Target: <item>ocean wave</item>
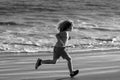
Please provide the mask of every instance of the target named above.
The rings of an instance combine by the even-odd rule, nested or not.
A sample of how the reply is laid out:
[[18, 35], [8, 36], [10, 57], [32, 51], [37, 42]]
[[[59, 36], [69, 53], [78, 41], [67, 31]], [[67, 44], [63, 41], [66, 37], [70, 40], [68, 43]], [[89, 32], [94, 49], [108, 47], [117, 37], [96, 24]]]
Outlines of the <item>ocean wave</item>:
[[18, 23], [14, 22], [0, 22], [0, 25], [20, 25]]
[[118, 29], [113, 29], [105, 28], [95, 27], [97, 28], [93, 27], [88, 27], [90, 26], [86, 27], [78, 27], [74, 29], [83, 30], [94, 30], [107, 32], [119, 32], [120, 30]]
[[113, 38], [104, 39], [100, 38], [96, 38], [95, 40], [100, 41], [104, 42], [102, 41], [110, 42], [108, 41], [112, 42], [113, 40]]
[[40, 47], [40, 46], [36, 44], [32, 44], [22, 43], [10, 43], [4, 42], [3, 44], [16, 45], [29, 46], [31, 46]]
[[106, 28], [92, 28], [92, 29], [100, 31], [115, 31], [119, 32], [120, 30], [116, 29], [112, 29]]
[[18, 23], [16, 22], [9, 21], [7, 22], [0, 22], [0, 25], [3, 26], [8, 26], [11, 27], [9, 26], [15, 27], [13, 26], [18, 27], [16, 26], [20, 27], [18, 26], [25, 27], [31, 27], [31, 25]]

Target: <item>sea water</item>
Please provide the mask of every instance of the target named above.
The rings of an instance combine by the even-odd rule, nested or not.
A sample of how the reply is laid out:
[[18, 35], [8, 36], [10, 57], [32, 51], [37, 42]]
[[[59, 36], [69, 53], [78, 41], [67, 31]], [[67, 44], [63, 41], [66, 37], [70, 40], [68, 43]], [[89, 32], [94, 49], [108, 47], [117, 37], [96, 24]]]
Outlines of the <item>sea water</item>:
[[120, 1], [118, 0], [0, 0], [0, 51], [3, 52], [36, 52], [50, 50], [51, 47], [52, 49], [56, 41], [55, 34], [58, 33], [57, 26], [58, 28], [58, 23], [59, 21], [68, 19], [73, 20], [74, 24], [74, 28], [70, 35], [72, 38], [69, 42], [68, 46], [73, 46], [69, 48], [73, 48], [84, 49], [107, 48], [119, 48], [120, 46]]

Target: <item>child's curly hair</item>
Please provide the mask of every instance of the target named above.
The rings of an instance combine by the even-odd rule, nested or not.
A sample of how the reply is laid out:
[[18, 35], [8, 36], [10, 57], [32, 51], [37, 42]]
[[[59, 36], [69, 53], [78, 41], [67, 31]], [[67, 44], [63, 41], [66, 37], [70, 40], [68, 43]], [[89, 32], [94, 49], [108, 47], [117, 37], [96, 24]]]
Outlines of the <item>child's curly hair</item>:
[[66, 30], [70, 28], [73, 26], [73, 22], [68, 20], [67, 20], [60, 22], [58, 28], [58, 29], [60, 32], [64, 31], [68, 31]]

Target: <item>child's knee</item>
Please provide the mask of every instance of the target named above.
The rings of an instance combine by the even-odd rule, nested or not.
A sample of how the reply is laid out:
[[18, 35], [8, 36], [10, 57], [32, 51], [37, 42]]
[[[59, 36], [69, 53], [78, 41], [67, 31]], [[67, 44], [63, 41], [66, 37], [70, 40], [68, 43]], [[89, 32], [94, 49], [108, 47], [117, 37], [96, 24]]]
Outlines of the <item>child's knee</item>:
[[70, 57], [65, 60], [70, 61], [73, 59]]
[[56, 64], [57, 62], [57, 60], [53, 60], [53, 64]]

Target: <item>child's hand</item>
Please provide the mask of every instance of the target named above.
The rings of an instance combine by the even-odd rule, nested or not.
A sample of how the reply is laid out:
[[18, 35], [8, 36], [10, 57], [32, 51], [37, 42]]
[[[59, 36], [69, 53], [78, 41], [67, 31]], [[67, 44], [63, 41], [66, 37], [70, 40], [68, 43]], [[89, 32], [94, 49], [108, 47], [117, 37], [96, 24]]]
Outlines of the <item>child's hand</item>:
[[69, 37], [68, 40], [71, 40], [71, 37]]

